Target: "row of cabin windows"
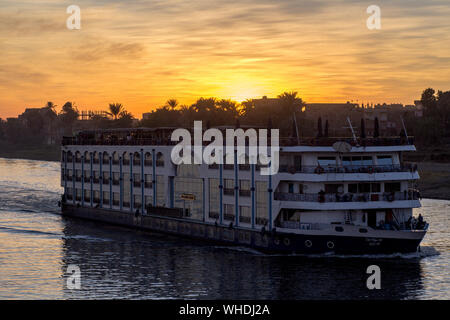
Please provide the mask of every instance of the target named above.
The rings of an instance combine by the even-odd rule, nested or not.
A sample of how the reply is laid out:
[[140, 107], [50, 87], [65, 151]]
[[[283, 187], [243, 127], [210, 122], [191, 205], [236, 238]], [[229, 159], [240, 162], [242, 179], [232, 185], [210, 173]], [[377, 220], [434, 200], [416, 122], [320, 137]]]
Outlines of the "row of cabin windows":
[[[142, 199], [141, 195], [134, 195], [133, 200], [133, 208], [138, 209], [142, 207]], [[113, 193], [113, 196], [111, 200], [111, 204], [114, 206], [120, 206], [120, 193]], [[95, 190], [93, 193], [92, 203], [96, 204], [100, 204], [101, 200], [99, 191]], [[103, 194], [103, 205], [109, 205], [110, 203], [110, 193], [105, 191]], [[67, 200], [74, 200], [73, 193], [73, 188], [67, 188], [66, 196]], [[89, 190], [84, 190], [84, 202], [91, 202], [91, 194]], [[82, 189], [75, 189], [75, 201], [81, 201]], [[152, 201], [153, 198], [150, 196], [145, 196], [145, 204], [150, 206], [153, 202]], [[129, 199], [123, 199], [123, 207], [130, 207]]]
[[[71, 163], [74, 159], [76, 163], [81, 163], [81, 154], [77, 152], [75, 158], [72, 153], [67, 153], [67, 162]], [[156, 157], [156, 166], [164, 166], [164, 158], [162, 153], [158, 153]], [[146, 154], [144, 158], [144, 166], [152, 166], [153, 161], [151, 154]], [[127, 152], [123, 156], [123, 165], [129, 165], [131, 157]], [[141, 165], [140, 154], [134, 154], [133, 163], [135, 165]], [[112, 157], [112, 163], [118, 166], [119, 162], [119, 156], [116, 152]], [[102, 158], [102, 164], [109, 164], [109, 156], [106, 152]], [[99, 153], [94, 153], [93, 162], [94, 164], [98, 164], [100, 162]], [[90, 153], [85, 153], [85, 157], [84, 162], [89, 164], [90, 160]], [[62, 159], [64, 162], [64, 153]]]
[[[348, 193], [377, 193], [381, 192], [381, 183], [348, 183]], [[324, 192], [329, 194], [340, 193], [344, 191], [344, 184], [325, 184], [324, 188]], [[384, 185], [384, 192], [397, 192], [401, 191], [401, 182], [385, 182]], [[297, 193], [304, 194], [304, 185], [300, 184], [288, 183], [288, 193]], [[296, 190], [295, 185], [299, 188]]]
[[[146, 188], [152, 188], [152, 175], [148, 174], [145, 174], [144, 184]], [[114, 172], [112, 175], [112, 185], [120, 185], [120, 173]], [[109, 171], [104, 171], [102, 177], [103, 184], [110, 184], [110, 175]], [[133, 182], [135, 186], [140, 186], [141, 182], [141, 175], [136, 172], [133, 176]], [[93, 183], [97, 184], [100, 183], [100, 172], [96, 171], [93, 171]], [[75, 170], [75, 181], [81, 182], [82, 178], [82, 170]], [[91, 178], [90, 171], [85, 171], [84, 178], [84, 182], [89, 183]], [[67, 181], [73, 181], [73, 171], [68, 169]], [[128, 172], [123, 174], [125, 181], [125, 179], [129, 180], [129, 176]], [[64, 170], [62, 170], [62, 178], [64, 181], [64, 173], [63, 175]]]
[[[251, 192], [251, 184], [250, 180], [239, 180], [239, 195], [242, 196], [250, 196]], [[224, 194], [227, 195], [234, 195], [235, 185], [235, 180], [233, 179], [224, 179]]]
[[[348, 193], [377, 193], [381, 192], [381, 183], [348, 183]], [[324, 192], [329, 194], [340, 193], [344, 191], [344, 184], [325, 184]], [[384, 185], [384, 192], [401, 192], [401, 182], [385, 182]]]
[[[251, 207], [249, 206], [239, 206], [239, 222], [247, 223], [251, 223]], [[235, 206], [232, 204], [224, 204], [223, 210], [224, 218], [225, 221], [235, 221]], [[259, 210], [257, 209], [255, 213], [256, 213], [255, 222], [260, 225], [264, 225], [267, 223], [267, 219], [258, 217], [258, 212], [262, 212], [262, 214], [266, 214], [266, 209]], [[210, 213], [210, 217], [215, 218], [219, 217], [218, 216], [217, 214], [211, 214], [211, 211]]]
[[[342, 166], [370, 166], [375, 165], [374, 157], [370, 156], [342, 156]], [[318, 157], [317, 160], [318, 164], [323, 167], [332, 166], [337, 166], [337, 157], [328, 156], [326, 157]], [[376, 157], [376, 161], [378, 166], [388, 166], [393, 165], [393, 159], [391, 155], [380, 155]]]

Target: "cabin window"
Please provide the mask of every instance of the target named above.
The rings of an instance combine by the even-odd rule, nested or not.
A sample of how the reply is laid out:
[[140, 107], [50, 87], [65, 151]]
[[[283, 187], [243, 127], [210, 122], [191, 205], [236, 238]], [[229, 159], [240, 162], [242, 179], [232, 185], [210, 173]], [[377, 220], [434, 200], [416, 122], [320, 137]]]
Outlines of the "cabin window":
[[294, 193], [294, 184], [293, 183], [289, 183], [288, 186], [288, 192], [290, 193]]
[[373, 160], [371, 156], [352, 156], [351, 158], [351, 162], [353, 166], [368, 166], [373, 165]]
[[370, 183], [362, 183], [358, 184], [358, 192], [363, 193], [370, 193], [370, 189], [371, 185]]
[[325, 184], [325, 193], [339, 193], [343, 192], [343, 184]]
[[300, 156], [294, 156], [294, 166], [296, 169], [296, 170], [300, 171], [302, 167], [302, 157]]
[[247, 206], [242, 206], [238, 207], [240, 208], [240, 216], [243, 217], [250, 217], [251, 215], [251, 207]]
[[394, 183], [385, 183], [385, 192], [399, 192], [401, 190], [401, 186], [400, 182], [396, 182]]
[[106, 191], [104, 192], [103, 193], [103, 204], [109, 204], [110, 193]]
[[380, 183], [372, 183], [371, 186], [371, 191], [372, 193], [376, 193], [381, 192], [381, 187]]
[[304, 185], [302, 184], [300, 184], [298, 185], [299, 189], [299, 194], [303, 194], [304, 192]]
[[152, 188], [152, 175], [146, 174], [145, 175], [145, 187], [148, 188]]
[[113, 205], [118, 206], [120, 205], [120, 193], [113, 193]]
[[118, 185], [120, 181], [120, 173], [116, 172], [114, 172], [113, 175], [113, 184]]
[[232, 179], [224, 179], [225, 188], [228, 189], [234, 189], [234, 180]]
[[94, 201], [95, 203], [99, 203], [100, 199], [100, 195], [99, 191], [95, 190], [94, 191]]
[[330, 166], [336, 166], [336, 157], [318, 157], [318, 164], [323, 167]]
[[240, 180], [240, 190], [250, 190], [250, 181], [248, 180]]
[[377, 156], [377, 162], [379, 166], [389, 165], [393, 165], [393, 161], [392, 156], [388, 155], [383, 155], [381, 156]]
[[84, 201], [89, 202], [90, 202], [90, 190], [84, 190]]
[[95, 182], [99, 182], [98, 181], [100, 177], [100, 173], [98, 171], [94, 171], [94, 178]]
[[343, 166], [351, 166], [352, 164], [351, 157], [347, 156], [345, 156], [342, 158], [342, 162]]
[[228, 204], [224, 204], [224, 219], [227, 220], [232, 221], [234, 218], [234, 205]]
[[164, 158], [162, 153], [160, 152], [158, 152], [156, 158], [156, 166], [160, 167], [163, 166], [164, 166]]
[[141, 200], [141, 195], [134, 195], [134, 199], [133, 197], [134, 203], [134, 209], [140, 209], [142, 207]]
[[81, 201], [82, 190], [80, 189], [76, 189], [76, 199], [77, 201]]
[[381, 187], [379, 183], [361, 183], [357, 184], [348, 184], [348, 192], [351, 193], [377, 193], [381, 191]]
[[145, 203], [147, 207], [152, 205], [153, 203], [153, 198], [150, 196], [145, 196]]
[[104, 184], [108, 184], [109, 182], [109, 177], [110, 179], [109, 174], [109, 172], [105, 171], [103, 173], [103, 182]]

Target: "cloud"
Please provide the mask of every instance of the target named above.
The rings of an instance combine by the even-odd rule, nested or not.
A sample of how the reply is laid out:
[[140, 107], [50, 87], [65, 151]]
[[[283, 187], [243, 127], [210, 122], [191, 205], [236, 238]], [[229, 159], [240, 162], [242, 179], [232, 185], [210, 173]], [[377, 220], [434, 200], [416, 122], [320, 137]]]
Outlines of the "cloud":
[[[239, 90], [265, 95], [279, 94], [281, 90], [299, 90], [307, 101], [353, 100], [371, 98], [382, 102], [385, 96], [410, 102], [420, 94], [421, 87], [449, 85], [448, 71], [450, 66], [450, 10], [447, 0], [376, 0], [381, 9], [382, 30], [370, 31], [366, 27], [368, 1], [363, 0], [128, 0], [76, 0], [81, 9], [81, 30], [71, 31], [65, 28], [67, 6], [72, 3], [59, 1], [3, 0], [0, 16], [0, 44], [2, 55], [0, 78], [5, 89], [2, 94], [9, 97], [38, 96], [44, 92], [63, 96], [70, 96], [77, 101], [101, 105], [113, 98], [139, 111], [150, 104], [158, 105], [174, 95], [191, 100], [196, 99], [195, 95], [231, 97]], [[41, 90], [26, 90], [24, 86], [31, 86], [34, 81], [40, 84]]]
[[104, 39], [98, 39], [94, 40], [92, 39], [84, 42], [69, 50], [73, 58], [73, 59], [81, 61], [94, 63], [100, 60], [112, 59], [116, 60], [131, 59], [137, 59], [143, 56], [145, 52], [145, 49], [143, 45], [139, 43], [128, 43], [116, 42]]

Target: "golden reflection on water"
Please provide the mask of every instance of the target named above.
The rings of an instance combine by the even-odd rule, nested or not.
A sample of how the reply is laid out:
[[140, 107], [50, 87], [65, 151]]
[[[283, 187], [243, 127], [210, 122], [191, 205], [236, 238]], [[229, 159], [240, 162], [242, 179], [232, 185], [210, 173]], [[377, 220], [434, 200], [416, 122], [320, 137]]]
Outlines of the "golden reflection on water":
[[[250, 299], [423, 299], [450, 298], [450, 248], [449, 217], [450, 201], [424, 200], [422, 208], [418, 210], [431, 224], [430, 230], [423, 243], [421, 258], [400, 256], [380, 258], [370, 257], [362, 258], [302, 257], [270, 256], [259, 254], [251, 250], [212, 246], [162, 235], [143, 233], [110, 226], [61, 217], [58, 213], [57, 203], [60, 198], [60, 167], [58, 163], [0, 159], [0, 299], [96, 299], [115, 298], [151, 299], [172, 298]], [[368, 291], [365, 285], [366, 269], [369, 264], [378, 264], [382, 271], [382, 290]], [[71, 264], [77, 264], [81, 270], [81, 290], [71, 290], [66, 287], [67, 267]], [[441, 255], [432, 255], [438, 250]]]

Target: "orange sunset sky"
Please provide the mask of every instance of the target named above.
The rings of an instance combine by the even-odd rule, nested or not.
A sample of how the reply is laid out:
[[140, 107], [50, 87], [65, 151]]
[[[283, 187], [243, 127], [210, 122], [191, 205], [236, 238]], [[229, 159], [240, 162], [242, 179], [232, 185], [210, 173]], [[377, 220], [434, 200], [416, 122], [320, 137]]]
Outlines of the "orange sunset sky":
[[[296, 90], [306, 102], [344, 102], [351, 100], [362, 102], [395, 102], [410, 104], [428, 87], [444, 90], [450, 90], [450, 4], [448, 0], [404, 0], [378, 1], [346, 0], [161, 0], [151, 1], [137, 0], [125, 1], [103, 0], [38, 1], [0, 0], [0, 118], [18, 116], [27, 107], [40, 107], [50, 100], [60, 107], [67, 101], [74, 101], [80, 110], [106, 109], [110, 102], [120, 102], [137, 117], [163, 104], [170, 97], [188, 105], [201, 96], [227, 98], [240, 101], [265, 95], [272, 97], [284, 91]], [[81, 30], [66, 29], [66, 8], [73, 3], [81, 8]], [[373, 3], [381, 7], [381, 30], [367, 30], [367, 7]]]

